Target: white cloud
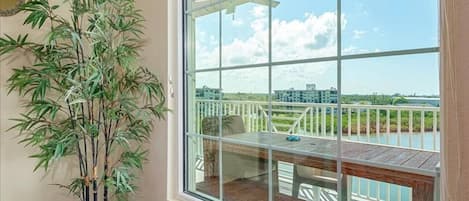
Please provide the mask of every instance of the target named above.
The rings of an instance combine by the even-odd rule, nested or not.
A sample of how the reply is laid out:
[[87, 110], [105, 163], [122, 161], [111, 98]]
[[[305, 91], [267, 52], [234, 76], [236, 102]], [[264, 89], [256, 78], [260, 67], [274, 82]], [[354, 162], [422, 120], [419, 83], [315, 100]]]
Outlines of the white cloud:
[[242, 19], [238, 18], [232, 20], [232, 24], [235, 26], [241, 26], [245, 23], [244, 22]]
[[[329, 56], [336, 55], [337, 15], [333, 12], [327, 12], [320, 15], [307, 14], [304, 19], [287, 20], [273, 19], [272, 24], [272, 35], [273, 61], [279, 61]], [[229, 66], [260, 63], [266, 63], [268, 59], [268, 23], [267, 19], [261, 16], [265, 14], [265, 7], [257, 6], [252, 11], [252, 15], [258, 17], [249, 24], [253, 33], [248, 37], [242, 40], [238, 38], [230, 39], [225, 39], [222, 49], [223, 53], [222, 62], [224, 66]], [[295, 65], [294, 72], [292, 72], [292, 68], [276, 68], [274, 78], [277, 88], [291, 88], [289, 87], [302, 88], [298, 86], [292, 86], [292, 80], [302, 85], [305, 83], [324, 82], [322, 83], [317, 83], [319, 88], [324, 83], [323, 88], [329, 88], [334, 84], [327, 81], [321, 81], [321, 77], [336, 67], [330, 63], [305, 64]], [[265, 86], [261, 87], [252, 87], [253, 84], [258, 86], [258, 79], [262, 80], [267, 79], [266, 75], [256, 75], [256, 73], [246, 73], [250, 70], [254, 72], [254, 69], [249, 69], [240, 73], [236, 71], [226, 73], [231, 79], [224, 81], [225, 91], [259, 92], [263, 94]], [[218, 47], [208, 48], [198, 39], [197, 58], [199, 66], [208, 66], [212, 67], [218, 63]], [[285, 74], [292, 75], [288, 79], [284, 79]]]
[[317, 16], [310, 14], [303, 20], [293, 20], [289, 21], [274, 19], [272, 23], [273, 29], [273, 60], [283, 60], [300, 59], [316, 57], [331, 56], [335, 55], [336, 52], [337, 34], [336, 14], [332, 12], [327, 12], [321, 15]]
[[268, 7], [264, 6], [257, 5], [256, 7], [255, 5], [251, 11], [251, 13], [254, 17], [259, 18], [265, 17], [267, 12], [267, 8]]
[[359, 48], [355, 46], [352, 45], [343, 49], [343, 54], [347, 55], [356, 54], [365, 53], [369, 53], [370, 51], [371, 50]]
[[356, 39], [360, 39], [368, 32], [361, 30], [354, 30], [353, 33], [353, 38]]

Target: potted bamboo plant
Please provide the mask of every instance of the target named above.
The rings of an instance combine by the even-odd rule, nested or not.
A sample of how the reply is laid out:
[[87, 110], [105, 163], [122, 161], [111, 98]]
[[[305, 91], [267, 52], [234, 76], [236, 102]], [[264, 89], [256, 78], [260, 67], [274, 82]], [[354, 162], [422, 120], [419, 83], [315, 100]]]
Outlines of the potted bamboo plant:
[[88, 201], [129, 200], [128, 194], [134, 192], [136, 175], [146, 159], [145, 143], [149, 141], [153, 121], [164, 118], [166, 111], [164, 89], [158, 78], [147, 69], [139, 65], [139, 52], [142, 42], [142, 24], [144, 20], [140, 12], [135, 6], [134, 0], [58, 0], [56, 5], [48, 0], [28, 0], [18, 9], [25, 14], [24, 25], [29, 26], [34, 30], [47, 33], [45, 38], [39, 42], [30, 39], [26, 33], [16, 36], [5, 35], [0, 38], [0, 56], [6, 56], [22, 50], [36, 58], [30, 66], [14, 67], [8, 82], [9, 93], [15, 92], [26, 101], [23, 107], [25, 112], [13, 119], [16, 123], [11, 129], [18, 132], [21, 137], [21, 143], [34, 148], [35, 152], [31, 157], [37, 159], [36, 170], [41, 168], [51, 172], [51, 166], [60, 161], [77, 160], [77, 174], [67, 184], [57, 184], [62, 188], [66, 188], [77, 200]]

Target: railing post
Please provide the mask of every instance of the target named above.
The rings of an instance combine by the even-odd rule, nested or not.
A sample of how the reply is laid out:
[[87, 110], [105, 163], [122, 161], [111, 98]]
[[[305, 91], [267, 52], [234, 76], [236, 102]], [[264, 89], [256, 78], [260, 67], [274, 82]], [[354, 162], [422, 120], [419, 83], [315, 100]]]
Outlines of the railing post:
[[367, 138], [367, 142], [370, 142], [370, 112], [369, 108], [367, 108], [366, 113], [366, 130]]
[[313, 132], [314, 134], [313, 129], [313, 107], [308, 108], [310, 109], [310, 135], [313, 136]]
[[245, 104], [241, 104], [242, 108], [241, 109], [241, 116], [244, 122], [246, 122], [245, 109]]
[[[303, 126], [303, 130], [305, 131], [303, 131], [305, 135], [307, 132], [307, 116], [308, 112], [306, 112], [303, 118], [304, 118], [303, 121], [304, 125]], [[308, 111], [308, 108], [306, 108], [306, 111]]]
[[413, 112], [411, 109], [409, 112], [409, 133], [411, 133], [412, 135], [413, 131]]
[[397, 193], [398, 201], [401, 201], [402, 200], [401, 196], [402, 198], [401, 193], [402, 187], [400, 186], [396, 187], [398, 188]]
[[371, 192], [370, 188], [371, 190], [370, 185], [370, 180], [368, 179], [366, 179], [367, 185], [367, 198], [370, 199], [370, 190]]
[[381, 142], [380, 135], [380, 110], [378, 109], [376, 109], [376, 126], [375, 128], [377, 136], [379, 140], [379, 142]]
[[386, 111], [386, 144], [389, 144], [390, 130], [390, 111], [388, 108]]
[[351, 137], [352, 120], [352, 115], [351, 117], [352, 109], [350, 106], [348, 109], [348, 136]]
[[409, 112], [409, 147], [412, 148], [413, 146], [413, 139], [412, 141], [413, 135], [412, 135], [413, 133], [413, 112], [411, 109]]
[[361, 111], [361, 108], [357, 108], [357, 126], [356, 124], [357, 128], [357, 138], [359, 142], [361, 139], [361, 133], [360, 128], [361, 130], [361, 124], [360, 126], [361, 122], [360, 118], [361, 114], [360, 115]]
[[425, 111], [422, 110], [421, 113], [421, 121], [420, 119], [421, 123], [421, 133], [425, 133]]
[[391, 201], [390, 196], [391, 190], [391, 186], [388, 182], [386, 185], [387, 186], [387, 190], [386, 197], [387, 195], [386, 201]]
[[377, 196], [376, 197], [378, 201], [381, 201], [381, 186], [380, 182], [375, 183], [377, 184]]
[[318, 136], [320, 135], [319, 130], [319, 107], [316, 107], [315, 109], [315, 113], [316, 119], [315, 117], [316, 125], [315, 123], [316, 129], [316, 135]]
[[397, 139], [398, 137], [397, 142], [397, 146], [401, 146], [401, 111], [399, 108], [397, 111], [397, 135], [398, 133]]
[[330, 130], [331, 128], [330, 134], [331, 132], [331, 137], [335, 136], [334, 135], [334, 115], [335, 111], [334, 107], [331, 107], [331, 123]]
[[321, 114], [322, 124], [321, 126], [322, 130], [322, 136], [326, 136], [326, 125], [327, 127], [326, 120], [326, 107], [323, 107], [321, 108], [322, 112], [321, 110], [322, 116]]

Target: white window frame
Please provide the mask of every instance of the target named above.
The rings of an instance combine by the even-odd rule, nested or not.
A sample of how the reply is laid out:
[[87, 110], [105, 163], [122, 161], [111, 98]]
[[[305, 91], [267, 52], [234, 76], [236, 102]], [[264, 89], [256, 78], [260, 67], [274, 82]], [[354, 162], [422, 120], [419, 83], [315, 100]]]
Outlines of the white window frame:
[[[186, 173], [184, 168], [184, 160], [186, 160], [185, 146], [184, 138], [191, 135], [185, 133], [184, 123], [185, 123], [185, 91], [186, 68], [185, 63], [185, 46], [184, 41], [186, 36], [184, 30], [186, 29], [185, 18], [186, 12], [184, 5], [188, 0], [177, 0], [178, 25], [177, 30], [178, 39], [177, 64], [178, 68], [176, 74], [170, 74], [177, 78], [177, 106], [178, 110], [177, 115], [177, 134], [175, 134], [177, 141], [177, 149], [178, 161], [169, 165], [169, 169], [177, 166], [178, 173], [177, 178], [177, 193], [174, 194], [174, 199], [179, 200], [187, 200], [191, 201], [208, 200], [208, 198], [194, 197], [194, 193], [185, 192], [185, 187], [184, 185]], [[205, 69], [196, 69], [191, 73], [210, 72], [222, 72], [227, 70], [244, 69], [249, 69], [261, 67], [269, 67], [271, 70], [273, 66], [277, 66], [293, 64], [318, 63], [328, 61], [336, 61], [338, 70], [337, 74], [338, 108], [338, 114], [341, 110], [342, 70], [342, 61], [347, 60], [378, 58], [393, 56], [418, 55], [421, 54], [440, 53], [440, 43], [435, 47], [427, 47], [423, 48], [391, 50], [387, 51], [368, 53], [361, 53], [349, 55], [342, 55], [342, 31], [337, 31], [337, 55], [335, 56], [282, 61], [272, 61], [272, 52], [271, 47], [272, 36], [269, 36], [269, 61], [264, 63], [229, 66], [222, 66], [222, 61], [220, 60], [220, 67], [209, 68]], [[222, 142], [229, 142], [244, 145], [253, 145], [246, 142], [227, 140], [219, 137], [197, 136], [202, 138], [216, 140]], [[337, 30], [341, 30], [341, 21], [340, 17], [342, 13], [341, 8], [342, 4], [342, 0], [335, 0], [337, 3]], [[340, 169], [342, 155], [338, 155], [338, 169]], [[342, 118], [339, 118], [336, 126], [341, 128]], [[341, 144], [341, 135], [337, 135], [337, 141]], [[272, 8], [269, 8], [269, 17], [272, 18]], [[269, 147], [259, 147], [269, 149], [269, 156], [273, 150]], [[272, 93], [271, 82], [269, 85], [269, 93]], [[272, 192], [269, 192], [269, 198], [272, 199]], [[272, 105], [272, 100], [269, 100], [269, 105]], [[338, 147], [338, 153], [341, 153], [339, 145]], [[338, 185], [338, 191], [340, 191], [341, 185]], [[269, 18], [269, 27], [272, 21]], [[221, 2], [230, 0], [217, 0]], [[196, 7], [194, 10], [201, 9]], [[341, 179], [339, 175], [338, 173], [338, 179]]]

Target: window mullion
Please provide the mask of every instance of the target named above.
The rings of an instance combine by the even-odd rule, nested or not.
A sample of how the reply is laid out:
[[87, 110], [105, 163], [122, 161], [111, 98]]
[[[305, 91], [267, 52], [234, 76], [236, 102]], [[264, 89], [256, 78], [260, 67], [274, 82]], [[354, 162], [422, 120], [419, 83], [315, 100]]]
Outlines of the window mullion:
[[338, 200], [347, 200], [346, 193], [344, 194], [342, 187], [342, 182], [343, 178], [342, 171], [342, 107], [341, 103], [342, 99], [341, 95], [342, 85], [342, 79], [341, 75], [342, 67], [342, 28], [341, 17], [342, 13], [341, 6], [341, 0], [337, 0], [337, 101], [337, 144], [338, 142], [337, 149], [337, 184]]
[[219, 31], [219, 91], [220, 89], [218, 104], [217, 103], [218, 109], [218, 121], [219, 129], [218, 150], [219, 162], [218, 160], [219, 166], [219, 200], [223, 200], [224, 195], [223, 182], [223, 150], [222, 152], [223, 146], [223, 142], [219, 139], [223, 138], [223, 116], [222, 110], [223, 112], [222, 104], [223, 90], [222, 83], [223, 85], [222, 78], [222, 70], [221, 72], [222, 64], [222, 48], [223, 44], [222, 35], [222, 11], [220, 8], [219, 15], [219, 27], [218, 25]]
[[[268, 85], [269, 95], [268, 97], [269, 105], [268, 117], [269, 121], [269, 133], [273, 133], [272, 122], [272, 0], [269, 0], [268, 13], [268, 69], [269, 67], [268, 71], [269, 87]], [[272, 152], [272, 146], [269, 142], [268, 155], [268, 166], [269, 180], [268, 184], [269, 192], [269, 201], [273, 201], [274, 199], [273, 195], [278, 192], [273, 192], [274, 188], [273, 187], [273, 176], [277, 176], [272, 173], [273, 169]], [[278, 171], [278, 164], [277, 166], [277, 173]], [[279, 185], [278, 183], [275, 185]], [[278, 177], [277, 180], [278, 182]]]

